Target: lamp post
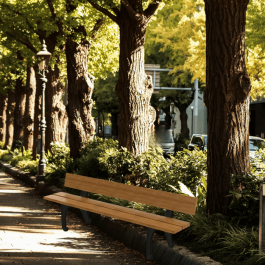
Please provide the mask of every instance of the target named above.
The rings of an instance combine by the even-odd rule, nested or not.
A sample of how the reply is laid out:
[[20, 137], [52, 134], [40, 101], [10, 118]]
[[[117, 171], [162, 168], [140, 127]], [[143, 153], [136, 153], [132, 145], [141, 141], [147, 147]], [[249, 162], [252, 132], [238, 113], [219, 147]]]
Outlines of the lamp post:
[[193, 108], [195, 107], [191, 106], [192, 115], [192, 119], [191, 130], [191, 138], [193, 134]]
[[41, 80], [42, 90], [41, 112], [41, 120], [40, 124], [41, 136], [41, 151], [39, 163], [39, 169], [38, 173], [36, 177], [36, 182], [43, 181], [44, 181], [45, 177], [46, 169], [45, 148], [45, 130], [46, 126], [45, 113], [45, 90], [47, 81], [46, 76], [47, 71], [48, 73], [48, 67], [51, 56], [51, 53], [48, 52], [46, 48], [45, 42], [43, 39], [42, 50], [36, 54], [36, 57], [42, 61], [39, 64], [39, 73], [41, 77], [40, 80]]

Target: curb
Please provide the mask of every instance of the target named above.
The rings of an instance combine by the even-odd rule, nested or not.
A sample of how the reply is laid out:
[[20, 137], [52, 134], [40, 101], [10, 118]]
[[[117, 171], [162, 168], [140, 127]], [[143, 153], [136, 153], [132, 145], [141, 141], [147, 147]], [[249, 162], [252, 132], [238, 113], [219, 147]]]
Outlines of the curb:
[[[112, 238], [121, 242], [127, 247], [137, 251], [141, 253], [145, 256], [146, 252], [146, 235], [142, 235], [141, 231], [138, 229], [129, 227], [123, 224], [123, 221], [116, 222], [107, 217], [97, 214], [91, 212], [89, 215], [92, 220], [92, 224]], [[158, 264], [167, 265], [200, 265], [204, 264], [189, 257], [181, 254], [165, 245], [153, 239], [152, 244], [152, 249], [154, 257], [152, 261]], [[36, 182], [36, 177], [24, 172], [19, 170], [0, 160], [0, 168], [5, 172], [17, 178], [37, 191], [43, 196], [49, 195], [57, 192], [61, 192], [63, 190], [53, 185], [49, 185], [44, 182]], [[74, 213], [79, 217], [83, 219], [83, 217], [80, 210], [75, 208], [70, 207], [69, 210]]]

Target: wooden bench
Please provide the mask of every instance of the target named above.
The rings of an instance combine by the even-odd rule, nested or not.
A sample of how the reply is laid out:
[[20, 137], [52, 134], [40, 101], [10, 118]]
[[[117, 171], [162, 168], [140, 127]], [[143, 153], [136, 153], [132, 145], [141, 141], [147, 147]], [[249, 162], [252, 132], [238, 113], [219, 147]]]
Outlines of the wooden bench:
[[[156, 190], [113, 182], [105, 180], [76, 175], [67, 173], [65, 180], [65, 187], [73, 188], [81, 191], [80, 196], [69, 194], [70, 193], [61, 192], [43, 197], [47, 200], [61, 204], [61, 209], [62, 227], [64, 231], [68, 231], [66, 224], [66, 212], [69, 207], [74, 207], [80, 209], [87, 224], [92, 222], [89, 216], [89, 212], [100, 214], [147, 227], [147, 239], [146, 256], [150, 261], [153, 257], [151, 245], [153, 235], [156, 229], [164, 232], [169, 247], [174, 247], [172, 235], [190, 226], [189, 222], [173, 219], [173, 211], [194, 215], [195, 213], [197, 202], [197, 198]], [[88, 192], [91, 192], [117, 198], [132, 201], [166, 209], [166, 215], [162, 216], [112, 204], [87, 198]]]

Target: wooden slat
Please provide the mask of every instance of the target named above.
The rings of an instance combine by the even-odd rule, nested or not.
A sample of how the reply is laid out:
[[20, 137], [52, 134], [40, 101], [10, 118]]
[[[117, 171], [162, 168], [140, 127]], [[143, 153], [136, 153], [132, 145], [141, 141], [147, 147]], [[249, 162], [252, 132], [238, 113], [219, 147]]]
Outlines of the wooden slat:
[[[69, 206], [96, 213], [126, 221], [141, 225], [174, 234], [184, 229], [181, 226], [169, 224], [168, 222], [164, 222], [163, 220], [171, 218], [160, 216], [156, 216], [162, 220], [154, 220], [146, 217], [123, 211], [121, 211], [121, 208], [125, 209], [127, 208], [115, 205], [110, 205], [106, 203], [96, 204], [89, 203], [93, 200], [86, 198], [82, 198], [81, 197], [82, 201], [64, 197], [53, 194], [54, 195], [45, 196], [44, 199]], [[113, 208], [110, 206], [115, 206]], [[137, 210], [129, 209], [135, 211]], [[77, 197], [81, 198], [78, 195]]]
[[66, 187], [82, 190], [108, 196], [136, 202], [165, 209], [194, 215], [196, 210], [197, 198], [192, 197], [173, 193], [150, 189], [142, 187], [138, 187], [110, 181], [83, 176], [66, 173], [65, 184]]
[[171, 218], [154, 214], [145, 212], [138, 210], [121, 206], [108, 203], [95, 200], [67, 193], [63, 192], [53, 194], [55, 195], [66, 198], [72, 199], [78, 201], [84, 202], [98, 206], [105, 207], [107, 208], [116, 210], [121, 212], [130, 213], [137, 216], [140, 216], [155, 220], [162, 221], [169, 224], [181, 226], [183, 230], [185, 228], [190, 227], [190, 223], [185, 221], [178, 220]]

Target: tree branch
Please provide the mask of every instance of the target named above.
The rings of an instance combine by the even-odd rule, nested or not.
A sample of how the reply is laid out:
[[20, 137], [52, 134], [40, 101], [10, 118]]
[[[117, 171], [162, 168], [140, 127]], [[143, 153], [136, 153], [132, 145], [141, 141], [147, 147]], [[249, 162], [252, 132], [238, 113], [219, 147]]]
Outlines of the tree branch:
[[36, 54], [38, 52], [27, 38], [26, 40], [21, 37], [13, 28], [9, 27], [9, 29], [18, 37], [16, 38], [11, 34], [9, 32], [5, 32], [6, 34], [19, 41], [32, 51]]
[[59, 30], [60, 35], [64, 36], [64, 34], [62, 26], [62, 19], [58, 20], [56, 20], [57, 17], [56, 12], [53, 5], [52, 0], [47, 0], [47, 3], [49, 7], [52, 17]]
[[132, 18], [130, 19], [137, 20], [137, 17], [140, 16], [136, 13], [138, 12], [135, 12], [128, 1], [129, 0], [122, 0], [122, 3], [126, 9], [128, 13], [128, 15]]
[[[119, 22], [118, 17], [112, 14], [106, 9], [93, 2], [93, 0], [87, 0], [88, 2], [89, 3], [96, 9], [104, 14], [114, 21], [115, 23], [119, 24]], [[117, 11], [116, 12], [112, 9], [114, 12], [115, 14]]]
[[146, 10], [145, 9], [144, 14], [147, 18], [148, 19], [150, 19], [157, 9], [160, 3], [160, 2], [156, 3], [150, 3]]
[[94, 40], [95, 39], [97, 34], [99, 30], [103, 25], [104, 24], [104, 20], [103, 18], [98, 20], [97, 21], [95, 25], [93, 31], [92, 29], [92, 33], [91, 38]]
[[73, 0], [69, 0], [66, 7], [66, 11], [68, 11], [68, 9], [72, 1]]

